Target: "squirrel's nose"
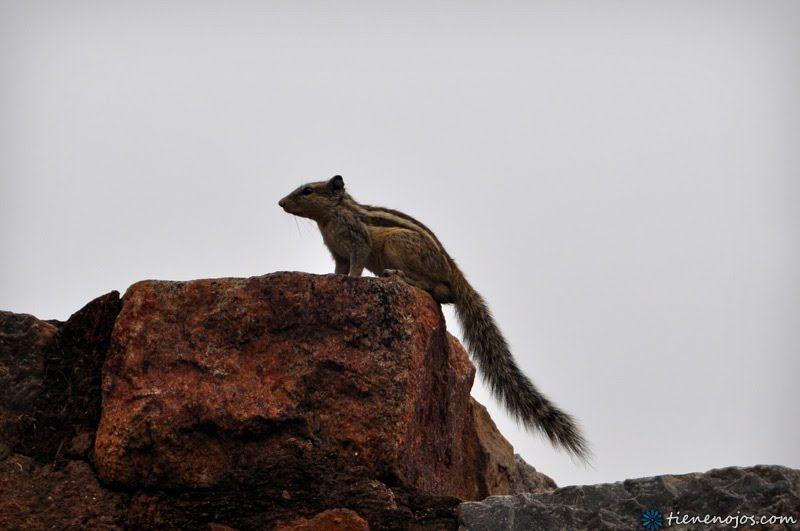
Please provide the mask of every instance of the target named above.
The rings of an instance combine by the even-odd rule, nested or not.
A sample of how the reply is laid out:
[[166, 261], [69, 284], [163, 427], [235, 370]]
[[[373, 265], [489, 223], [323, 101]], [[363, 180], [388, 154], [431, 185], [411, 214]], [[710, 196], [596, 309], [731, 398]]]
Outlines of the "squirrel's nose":
[[281, 199], [278, 204], [279, 204], [280, 207], [285, 207], [285, 200], [283, 199]]

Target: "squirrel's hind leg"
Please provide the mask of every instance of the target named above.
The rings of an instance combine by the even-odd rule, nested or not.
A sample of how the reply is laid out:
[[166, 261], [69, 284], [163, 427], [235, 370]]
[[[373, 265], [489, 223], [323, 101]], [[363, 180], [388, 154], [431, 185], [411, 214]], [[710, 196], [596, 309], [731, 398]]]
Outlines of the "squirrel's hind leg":
[[394, 269], [385, 269], [381, 274], [382, 277], [389, 277], [396, 276], [411, 285], [427, 292], [440, 304], [447, 304], [453, 302], [453, 296], [449, 286], [443, 283], [437, 283], [424, 280], [414, 279], [407, 276], [402, 270]]

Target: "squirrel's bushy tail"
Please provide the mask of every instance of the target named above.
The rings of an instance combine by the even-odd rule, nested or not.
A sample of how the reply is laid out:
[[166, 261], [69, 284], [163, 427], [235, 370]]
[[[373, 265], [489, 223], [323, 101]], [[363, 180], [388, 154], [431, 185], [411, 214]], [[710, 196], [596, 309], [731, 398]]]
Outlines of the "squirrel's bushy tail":
[[588, 461], [590, 454], [589, 448], [574, 419], [549, 401], [518, 367], [510, 352], [507, 344], [482, 297], [472, 288], [459, 271], [457, 275], [461, 277], [453, 285], [456, 313], [461, 322], [467, 347], [475, 359], [480, 372], [495, 396], [504, 404], [508, 411], [530, 431], [542, 430], [554, 445], [560, 446], [581, 460]]

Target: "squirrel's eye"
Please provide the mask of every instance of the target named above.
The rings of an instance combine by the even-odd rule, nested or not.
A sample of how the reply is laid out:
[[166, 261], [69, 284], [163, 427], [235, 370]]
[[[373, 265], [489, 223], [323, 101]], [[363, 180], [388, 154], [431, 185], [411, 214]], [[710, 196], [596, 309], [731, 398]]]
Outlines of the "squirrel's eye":
[[302, 191], [302, 194], [305, 195], [309, 195], [313, 193], [313, 189], [309, 187], [305, 187]]

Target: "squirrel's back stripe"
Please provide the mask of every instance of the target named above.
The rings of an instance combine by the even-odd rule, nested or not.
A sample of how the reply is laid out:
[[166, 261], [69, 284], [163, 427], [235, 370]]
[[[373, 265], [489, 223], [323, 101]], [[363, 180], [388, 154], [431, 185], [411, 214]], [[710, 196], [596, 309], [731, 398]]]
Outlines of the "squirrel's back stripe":
[[386, 227], [397, 227], [424, 233], [432, 239], [443, 253], [447, 254], [443, 246], [434, 233], [425, 225], [412, 217], [398, 211], [386, 208], [360, 204], [352, 200], [352, 206], [366, 224], [375, 226]]

